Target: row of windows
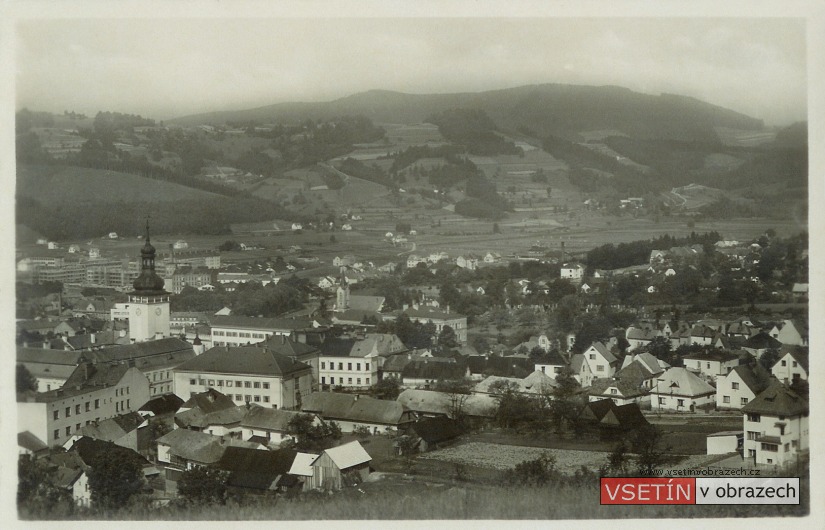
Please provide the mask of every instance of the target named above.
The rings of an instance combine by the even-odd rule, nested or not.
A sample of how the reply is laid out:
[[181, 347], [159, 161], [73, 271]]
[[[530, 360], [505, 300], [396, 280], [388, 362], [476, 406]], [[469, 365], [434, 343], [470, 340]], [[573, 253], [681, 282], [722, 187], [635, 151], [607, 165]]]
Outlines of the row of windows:
[[235, 394], [235, 401], [243, 401], [247, 403], [253, 402], [253, 401], [257, 403], [262, 401], [265, 403], [270, 403], [270, 397], [265, 395], [264, 396], [256, 395], [245, 395]]
[[[662, 405], [666, 404], [666, 398], [664, 397], [659, 397], [659, 404]], [[684, 399], [677, 399], [677, 406], [684, 406]]]
[[262, 339], [266, 337], [266, 334], [262, 333], [244, 332], [227, 331], [227, 332], [215, 330], [211, 333], [215, 336], [239, 337], [244, 338], [257, 338]]
[[189, 379], [190, 385], [197, 385], [214, 387], [216, 386], [221, 387], [225, 386], [227, 387], [250, 388], [255, 388], [257, 389], [262, 388], [267, 390], [270, 389], [270, 382], [229, 380], [199, 379]]
[[[53, 439], [58, 439], [60, 436], [60, 429], [54, 429], [53, 434]], [[71, 435], [71, 426], [67, 426], [65, 429], [65, 434], [67, 437]], [[81, 428], [81, 424], [77, 423], [75, 426], [75, 432], [78, 432]], [[93, 420], [86, 420], [85, 425], [87, 426], [91, 424]], [[99, 417], [94, 420], [95, 424], [100, 421]]]
[[126, 399], [125, 402], [125, 408], [124, 405], [124, 401], [122, 400], [115, 403], [116, 405], [116, 412], [119, 413], [124, 412], [127, 410], [131, 410], [130, 399]]
[[[727, 404], [731, 403], [730, 396], [723, 396], [723, 403]], [[740, 399], [740, 404], [745, 406], [748, 402], [748, 398], [744, 397]]]
[[[353, 363], [348, 361], [346, 371], [353, 371]], [[329, 362], [329, 370], [334, 371], [336, 362]], [[370, 368], [370, 363], [365, 361], [364, 366], [364, 370], [369, 372]], [[343, 371], [344, 362], [337, 362], [338, 370]], [[325, 371], [326, 369], [327, 362], [322, 361], [320, 364], [320, 368]], [[355, 371], [361, 371], [361, 363], [355, 363], [356, 367]]]
[[165, 371], [167, 372], [155, 372], [152, 374], [152, 378], [153, 382], [157, 381], [159, 377], [161, 380], [170, 379], [171, 377], [170, 371]]
[[[71, 417], [72, 413], [72, 407], [65, 407], [64, 417], [66, 418]], [[91, 402], [87, 401], [83, 406], [83, 410], [88, 413], [91, 409]], [[81, 405], [77, 403], [74, 407], [74, 413], [77, 415], [81, 414]], [[60, 419], [60, 415], [59, 410], [53, 410], [53, 419], [56, 420]], [[100, 400], [95, 398], [94, 403], [94, 408], [99, 410], [100, 406]]]
[[[336, 383], [336, 377], [330, 377], [329, 384], [334, 386]], [[353, 378], [348, 376], [346, 384], [353, 385]], [[339, 377], [337, 384], [341, 385], [345, 384], [343, 377]], [[362, 378], [356, 378], [356, 385], [362, 385]], [[326, 384], [326, 377], [321, 377], [321, 383], [322, 385]], [[370, 379], [371, 378], [367, 377], [364, 384], [370, 385]]]
[[171, 385], [158, 385], [160, 386], [152, 387], [152, 391], [153, 396], [159, 392], [163, 393], [164, 392], [171, 392]]
[[126, 386], [128, 387], [122, 388], [116, 388], [115, 392], [115, 396], [117, 397], [129, 394], [130, 387]]

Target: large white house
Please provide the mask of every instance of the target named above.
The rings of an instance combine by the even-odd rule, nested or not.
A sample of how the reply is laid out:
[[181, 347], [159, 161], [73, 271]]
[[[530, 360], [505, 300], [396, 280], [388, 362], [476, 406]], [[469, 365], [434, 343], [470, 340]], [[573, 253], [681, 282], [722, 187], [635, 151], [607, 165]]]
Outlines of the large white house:
[[766, 387], [769, 375], [757, 365], [754, 369], [748, 365], [740, 365], [731, 370], [728, 374], [717, 378], [716, 383], [716, 403], [717, 409], [739, 410], [753, 400], [757, 394]]
[[274, 335], [289, 336], [302, 330], [320, 327], [316, 321], [308, 319], [262, 318], [238, 316], [215, 316], [210, 320], [212, 346], [240, 346], [259, 343]]
[[773, 380], [770, 385], [743, 408], [744, 457], [752, 459], [757, 464], [784, 465], [795, 460], [799, 452], [807, 450], [809, 446], [809, 403], [778, 380]]
[[685, 412], [693, 412], [698, 407], [715, 403], [715, 397], [716, 389], [699, 377], [683, 367], [671, 367], [658, 377], [651, 391], [651, 405], [654, 410], [669, 410]]

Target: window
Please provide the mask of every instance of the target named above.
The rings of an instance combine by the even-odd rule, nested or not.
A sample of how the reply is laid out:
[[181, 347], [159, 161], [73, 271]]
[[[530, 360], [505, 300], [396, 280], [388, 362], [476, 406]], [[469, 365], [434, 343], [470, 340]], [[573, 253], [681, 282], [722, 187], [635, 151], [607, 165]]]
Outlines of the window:
[[244, 387], [247, 388], [251, 388], [251, 382], [249, 381], [245, 381], [244, 383]]
[[325, 379], [326, 379], [323, 375], [321, 378], [321, 383], [322, 385], [326, 384]]
[[746, 405], [748, 402], [748, 398], [746, 397], [742, 397], [740, 401], [741, 405]]
[[270, 397], [268, 396], [263, 396], [263, 402], [265, 403], [269, 403], [270, 401]]
[[618, 392], [616, 388], [611, 388], [610, 391], [611, 394], [618, 394]]
[[59, 412], [60, 411], [56, 410], [54, 411], [53, 412], [53, 420], [58, 420], [59, 418]]
[[241, 387], [243, 386], [242, 382], [240, 381], [235, 381], [235, 386], [240, 388]]
[[767, 463], [770, 464], [774, 463], [773, 462], [773, 459], [767, 459]]
[[752, 422], [760, 422], [760, 414], [756, 414], [750, 413], [748, 414], [747, 415], [747, 421]]
[[75, 432], [79, 431], [81, 427], [81, 424], [79, 423], [77, 423], [75, 427]]
[[684, 406], [684, 399], [677, 399], [677, 406]]
[[784, 360], [781, 361], [781, 366], [785, 367], [786, 365], [787, 367], [787, 362]]
[[199, 379], [198, 383], [200, 383], [198, 384], [204, 386], [206, 385], [206, 381], [203, 379]]
[[359, 371], [361, 370], [361, 363], [357, 363], [356, 366], [356, 370]]
[[798, 365], [797, 361], [793, 361], [792, 363], [792, 367], [796, 368]]
[[706, 364], [706, 368], [710, 369], [708, 368], [710, 368], [710, 364], [708, 361]]
[[95, 399], [94, 403], [94, 407], [95, 409], [99, 409], [99, 399]]
[[89, 412], [91, 407], [90, 408], [91, 403], [89, 402], [85, 402], [85, 412]]
[[330, 377], [330, 383], [331, 385], [335, 383], [335, 379], [334, 377]]
[[66, 407], [65, 410], [65, 417], [67, 417], [67, 418], [71, 416], [71, 407]]
[[347, 363], [347, 370], [350, 371], [352, 370], [352, 363]]
[[597, 365], [597, 372], [603, 372], [604, 370], [604, 366], [602, 365]]
[[69, 426], [68, 425], [65, 429], [65, 434], [66, 436], [70, 436], [71, 432], [71, 427]]
[[266, 382], [265, 381], [262, 385], [263, 389], [270, 389], [270, 383]]
[[228, 379], [225, 383], [227, 387], [232, 387], [233, 385], [233, 381], [229, 380]]
[[760, 433], [755, 431], [748, 431], [747, 434], [747, 439], [750, 440], [755, 440], [759, 437]]
[[259, 389], [261, 387], [261, 383], [257, 381], [253, 384], [254, 388]]
[[774, 444], [766, 443], [761, 443], [761, 448], [763, 451], [774, 452], [778, 452], [778, 446]]
[[59, 438], [59, 429], [55, 429], [53, 433], [53, 438], [55, 439]]
[[224, 381], [222, 380], [217, 380], [217, 386], [219, 387], [223, 387], [224, 385]]
[[731, 384], [731, 388], [734, 390], [738, 390], [739, 388], [739, 383], [737, 382], [732, 382]]
[[130, 401], [131, 400], [127, 398], [126, 403], [126, 405], [127, 409], [131, 409]]
[[357, 378], [356, 383], [357, 385], [361, 385], [361, 378]]
[[349, 377], [347, 382], [348, 384], [352, 384], [352, 379], [353, 378]]
[[665, 398], [663, 397], [659, 397], [659, 404], [661, 405], [665, 404]]
[[544, 373], [545, 373], [545, 366], [541, 366], [541, 372]]
[[790, 444], [786, 443], [784, 445], [784, 452], [789, 452], [789, 445]]
[[212, 379], [208, 380], [208, 385], [211, 386], [215, 386], [215, 380], [210, 380]]
[[323, 370], [327, 369], [326, 368], [326, 362], [321, 362], [320, 364], [320, 368]]
[[117, 402], [115, 403], [116, 407], [116, 412], [120, 412], [120, 402]]
[[190, 380], [190, 385], [195, 385], [197, 383], [196, 379], [190, 379], [189, 382]]
[[748, 452], [748, 456], [751, 457], [755, 457], [756, 455], [756, 450], [754, 449], [749, 449]]
[[341, 371], [343, 370], [343, 363], [340, 363], [339, 361], [338, 366], [338, 370]]
[[368, 362], [366, 362], [364, 366], [365, 366], [365, 370], [368, 371], [370, 370], [370, 363]]
[[590, 354], [589, 357], [590, 360], [595, 360], [596, 357], [595, 354]]
[[368, 378], [370, 377], [366, 378], [366, 384], [369, 385], [370, 385], [370, 378]]
[[260, 400], [260, 395], [255, 395], [254, 398], [254, 402], [260, 402], [261, 398]]
[[244, 401], [248, 403], [251, 402], [251, 395], [245, 395], [244, 397]]
[[242, 396], [240, 395], [235, 395], [235, 399], [236, 401], [240, 401], [242, 400]]

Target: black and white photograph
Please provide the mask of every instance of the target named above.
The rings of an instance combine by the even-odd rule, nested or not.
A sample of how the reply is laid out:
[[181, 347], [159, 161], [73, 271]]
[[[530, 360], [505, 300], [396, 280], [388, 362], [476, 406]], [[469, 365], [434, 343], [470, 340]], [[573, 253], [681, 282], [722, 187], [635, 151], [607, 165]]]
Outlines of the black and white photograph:
[[810, 344], [822, 346], [816, 236], [821, 232], [822, 109], [820, 90], [825, 5], [811, 0], [737, 5], [628, 2], [622, 10], [610, 3], [389, 3], [348, 1], [271, 4], [255, 2], [8, 2], [0, 7], [3, 74], [5, 246], [3, 336], [16, 359], [1, 415], [6, 452], [3, 498], [9, 523], [229, 521], [328, 522], [400, 521], [449, 527], [467, 520], [606, 525], [618, 520], [707, 519], [738, 527], [821, 524], [820, 438], [822, 360], [809, 358]]

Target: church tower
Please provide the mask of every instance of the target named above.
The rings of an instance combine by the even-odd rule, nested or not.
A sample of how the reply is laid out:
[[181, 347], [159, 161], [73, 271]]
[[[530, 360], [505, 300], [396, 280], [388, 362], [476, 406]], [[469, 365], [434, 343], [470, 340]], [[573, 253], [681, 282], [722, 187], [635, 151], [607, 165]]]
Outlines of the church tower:
[[155, 271], [155, 248], [150, 244], [149, 225], [147, 218], [145, 243], [141, 250], [141, 270], [140, 274], [133, 283], [134, 291], [129, 293], [129, 337], [136, 342], [141, 342], [170, 335], [170, 294], [164, 290], [164, 281]]
[[344, 267], [341, 267], [341, 273], [336, 295], [336, 305], [335, 310], [338, 312], [346, 311], [349, 307], [350, 288], [349, 288], [344, 271]]

